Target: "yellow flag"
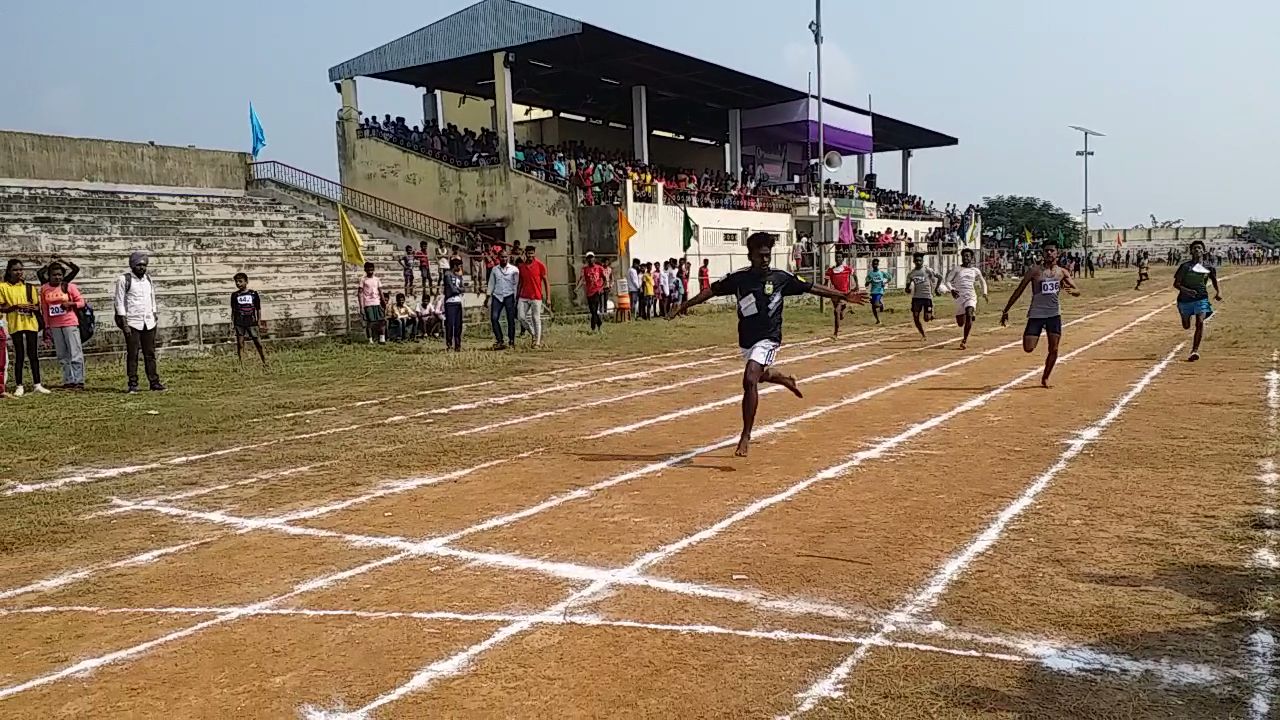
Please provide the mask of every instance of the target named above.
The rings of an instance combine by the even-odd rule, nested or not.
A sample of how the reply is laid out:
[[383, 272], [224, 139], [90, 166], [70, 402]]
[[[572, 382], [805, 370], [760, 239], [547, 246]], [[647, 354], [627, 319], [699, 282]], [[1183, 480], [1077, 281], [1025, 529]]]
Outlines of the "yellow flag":
[[1027, 246], [1032, 245], [1032, 235], [1030, 230], [1024, 227], [1025, 242]]
[[618, 217], [619, 258], [626, 256], [629, 241], [637, 232], [631, 224], [620, 206], [617, 211]]
[[339, 220], [341, 235], [342, 258], [345, 263], [361, 266], [365, 263], [363, 251], [363, 242], [358, 232], [349, 219], [343, 207], [339, 204]]

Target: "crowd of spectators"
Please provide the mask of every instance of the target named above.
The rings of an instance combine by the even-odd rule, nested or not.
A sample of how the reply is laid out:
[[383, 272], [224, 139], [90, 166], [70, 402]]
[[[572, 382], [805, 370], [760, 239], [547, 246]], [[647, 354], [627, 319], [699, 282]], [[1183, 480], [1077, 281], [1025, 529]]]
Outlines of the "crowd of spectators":
[[[667, 203], [695, 207], [790, 212], [794, 200], [818, 193], [812, 182], [780, 186], [760, 183], [753, 168], [745, 168], [740, 178], [724, 171], [702, 170], [640, 162], [619, 151], [607, 151], [572, 141], [555, 145], [516, 143], [514, 167], [545, 182], [577, 189], [585, 205], [620, 204], [623, 183], [630, 178], [638, 202], [656, 202], [657, 185], [662, 183]], [[388, 113], [380, 122], [375, 115], [363, 118], [357, 135], [381, 139], [461, 168], [499, 164], [498, 135], [486, 127], [478, 133], [449, 124], [443, 128], [409, 126], [403, 117], [392, 118]], [[960, 214], [951, 206], [941, 212], [918, 196], [883, 188], [870, 189], [826, 180], [823, 189], [826, 197], [859, 199], [876, 203], [879, 217], [893, 219], [936, 219]]]
[[383, 121], [379, 122], [374, 116], [366, 117], [358, 127], [358, 136], [377, 138], [458, 167], [471, 167], [498, 164], [497, 134], [487, 128], [482, 128], [479, 134], [470, 129], [461, 130], [455, 125], [449, 124], [443, 128], [432, 126], [423, 129], [416, 125], [409, 127], [403, 117], [392, 118], [385, 114]]

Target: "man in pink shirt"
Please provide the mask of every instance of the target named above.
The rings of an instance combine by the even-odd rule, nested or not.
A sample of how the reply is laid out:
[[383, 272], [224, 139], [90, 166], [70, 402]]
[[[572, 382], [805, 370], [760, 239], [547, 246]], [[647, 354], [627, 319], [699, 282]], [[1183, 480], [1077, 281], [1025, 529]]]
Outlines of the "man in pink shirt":
[[370, 344], [374, 343], [376, 336], [378, 344], [385, 344], [385, 316], [382, 300], [382, 287], [380, 279], [375, 276], [375, 264], [367, 261], [364, 266], [365, 276], [360, 279], [358, 287], [358, 297], [362, 318], [365, 324], [367, 338]]
[[66, 272], [63, 265], [55, 261], [47, 268], [47, 282], [40, 288], [40, 308], [44, 316], [45, 326], [54, 343], [56, 355], [61, 365], [64, 389], [84, 390], [85, 374], [84, 360], [77, 311], [82, 310], [86, 304], [78, 288], [74, 283], [64, 282]]

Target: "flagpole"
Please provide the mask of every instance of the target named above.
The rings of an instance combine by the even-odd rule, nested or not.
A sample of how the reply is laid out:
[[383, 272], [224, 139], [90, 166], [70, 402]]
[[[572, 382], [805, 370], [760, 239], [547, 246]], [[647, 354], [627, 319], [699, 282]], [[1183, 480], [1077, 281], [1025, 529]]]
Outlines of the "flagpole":
[[343, 288], [345, 330], [346, 336], [349, 342], [352, 331], [349, 296], [349, 284], [347, 272], [347, 264], [345, 258], [340, 258], [341, 272], [341, 280]]
[[818, 267], [817, 256], [824, 252], [823, 248], [826, 238], [825, 207], [825, 140], [823, 106], [822, 57], [822, 46], [823, 42], [821, 0], [815, 0], [815, 19], [813, 27], [816, 49], [816, 74], [817, 90], [818, 152], [819, 206], [818, 210], [819, 228], [819, 236], [813, 261], [813, 283], [818, 281]]

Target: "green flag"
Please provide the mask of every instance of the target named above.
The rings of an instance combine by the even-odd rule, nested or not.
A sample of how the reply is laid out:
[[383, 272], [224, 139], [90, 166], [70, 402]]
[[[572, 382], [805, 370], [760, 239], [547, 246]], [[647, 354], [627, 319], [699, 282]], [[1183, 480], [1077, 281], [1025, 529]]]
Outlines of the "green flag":
[[691, 247], [696, 231], [696, 227], [687, 211], [687, 207], [683, 209], [683, 250], [687, 253]]

